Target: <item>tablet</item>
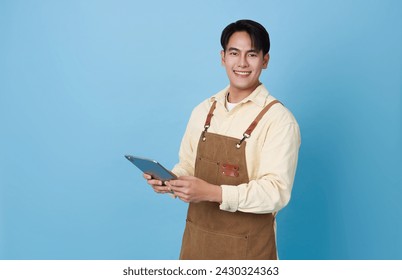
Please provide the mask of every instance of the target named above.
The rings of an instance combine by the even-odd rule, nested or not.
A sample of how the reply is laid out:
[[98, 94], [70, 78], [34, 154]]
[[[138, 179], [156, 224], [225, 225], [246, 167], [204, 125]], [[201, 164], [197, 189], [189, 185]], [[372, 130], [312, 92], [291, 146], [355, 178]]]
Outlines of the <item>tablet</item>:
[[154, 178], [162, 181], [162, 182], [174, 179], [177, 179], [177, 176], [163, 166], [158, 162], [154, 160], [130, 155], [125, 155], [125, 157], [144, 173], [151, 175]]

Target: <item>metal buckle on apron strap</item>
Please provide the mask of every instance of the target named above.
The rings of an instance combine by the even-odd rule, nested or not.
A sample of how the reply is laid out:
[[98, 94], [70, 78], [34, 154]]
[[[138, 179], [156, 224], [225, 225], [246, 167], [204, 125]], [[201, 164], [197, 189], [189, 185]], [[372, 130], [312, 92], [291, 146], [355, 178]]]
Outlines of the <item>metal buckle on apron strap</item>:
[[238, 149], [240, 148], [242, 143], [243, 143], [245, 139], [250, 137], [250, 135], [246, 133], [245, 134], [244, 132], [243, 137], [239, 142], [239, 143], [236, 144], [236, 148]]
[[254, 130], [257, 125], [264, 115], [272, 106], [273, 105], [277, 103], [281, 103], [277, 100], [273, 100], [275, 101], [270, 102], [257, 116], [247, 129], [243, 135], [243, 137], [237, 145], [236, 143], [236, 148], [238, 148], [239, 149], [241, 145], [244, 141], [245, 139], [250, 137], [251, 134]]
[[205, 128], [202, 134], [202, 141], [205, 142], [206, 140], [205, 134], [210, 126], [211, 120], [213, 116], [213, 113], [215, 109], [217, 101], [215, 100], [212, 105], [208, 114], [207, 115], [204, 127]]
[[202, 141], [205, 142], [206, 140], [205, 134], [210, 126], [211, 125], [205, 125], [204, 128], [205, 128], [202, 134]]

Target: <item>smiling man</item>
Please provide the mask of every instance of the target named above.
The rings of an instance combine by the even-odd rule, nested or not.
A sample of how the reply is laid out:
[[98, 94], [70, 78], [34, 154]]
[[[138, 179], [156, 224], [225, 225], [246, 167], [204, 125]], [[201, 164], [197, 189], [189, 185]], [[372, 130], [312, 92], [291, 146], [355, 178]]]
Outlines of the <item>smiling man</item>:
[[260, 73], [268, 67], [270, 42], [268, 33], [264, 27], [255, 21], [247, 20], [240, 20], [228, 25], [223, 31], [221, 37], [221, 61], [226, 70], [229, 81], [228, 86], [196, 107], [193, 111], [180, 147], [179, 162], [172, 171], [177, 175], [179, 179], [164, 183], [144, 174], [150, 185], [159, 193], [173, 192], [176, 197], [189, 204], [185, 230], [183, 236], [180, 259], [277, 259], [275, 214], [289, 202], [296, 169], [300, 139], [299, 127], [291, 112], [270, 94], [260, 80]]

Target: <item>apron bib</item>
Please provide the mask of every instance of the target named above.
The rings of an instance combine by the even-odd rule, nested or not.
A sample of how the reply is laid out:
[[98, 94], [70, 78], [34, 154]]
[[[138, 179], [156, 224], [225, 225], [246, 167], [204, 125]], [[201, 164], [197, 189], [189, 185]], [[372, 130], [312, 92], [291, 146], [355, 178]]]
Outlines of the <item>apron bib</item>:
[[[180, 259], [277, 259], [274, 225], [275, 216], [271, 213], [263, 214], [244, 213], [239, 211], [233, 212], [224, 211], [219, 209], [219, 204], [214, 202], [189, 203], [185, 230], [183, 236]], [[271, 106], [280, 102], [276, 100], [266, 106], [255, 119], [243, 135], [241, 140], [235, 138], [207, 132], [216, 106], [216, 100], [212, 105], [205, 123], [205, 129], [202, 133], [198, 144], [195, 168], [195, 176], [209, 183], [217, 185], [231, 185], [235, 187], [240, 184], [249, 182], [246, 160], [245, 149], [247, 142], [243, 141], [250, 137], [252, 132], [265, 113], [269, 110]]]

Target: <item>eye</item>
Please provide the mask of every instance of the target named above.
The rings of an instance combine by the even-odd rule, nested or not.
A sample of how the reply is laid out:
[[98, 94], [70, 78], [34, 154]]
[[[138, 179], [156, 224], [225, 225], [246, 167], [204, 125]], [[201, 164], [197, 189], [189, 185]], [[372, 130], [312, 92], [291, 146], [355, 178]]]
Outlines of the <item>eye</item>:
[[233, 56], [237, 56], [238, 54], [238, 53], [234, 51], [230, 51], [232, 52], [229, 52], [229, 55]]
[[255, 53], [249, 53], [248, 56], [251, 57], [257, 57], [257, 54]]

